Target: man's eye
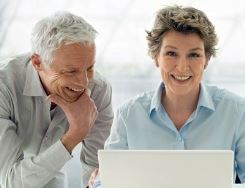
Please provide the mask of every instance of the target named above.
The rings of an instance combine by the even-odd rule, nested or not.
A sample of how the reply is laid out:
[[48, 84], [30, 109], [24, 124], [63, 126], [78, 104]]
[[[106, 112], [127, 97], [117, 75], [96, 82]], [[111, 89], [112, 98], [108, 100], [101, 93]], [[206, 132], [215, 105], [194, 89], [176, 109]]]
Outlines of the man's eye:
[[75, 73], [77, 71], [73, 70], [69, 70], [71, 71], [66, 71], [66, 73], [71, 74]]
[[94, 71], [94, 67], [89, 67], [87, 70], [87, 71], [92, 72]]
[[167, 54], [165, 55], [173, 57], [177, 56], [177, 53], [173, 51], [169, 51], [165, 53]]

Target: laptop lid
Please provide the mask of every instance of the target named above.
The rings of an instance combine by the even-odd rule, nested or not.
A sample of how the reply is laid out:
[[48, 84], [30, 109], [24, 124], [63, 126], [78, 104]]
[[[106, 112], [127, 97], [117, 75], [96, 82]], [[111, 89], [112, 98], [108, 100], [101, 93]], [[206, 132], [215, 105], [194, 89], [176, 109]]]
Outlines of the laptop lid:
[[178, 188], [232, 188], [233, 178], [233, 152], [226, 150], [145, 150], [99, 150], [98, 154], [100, 167], [100, 175], [102, 188]]

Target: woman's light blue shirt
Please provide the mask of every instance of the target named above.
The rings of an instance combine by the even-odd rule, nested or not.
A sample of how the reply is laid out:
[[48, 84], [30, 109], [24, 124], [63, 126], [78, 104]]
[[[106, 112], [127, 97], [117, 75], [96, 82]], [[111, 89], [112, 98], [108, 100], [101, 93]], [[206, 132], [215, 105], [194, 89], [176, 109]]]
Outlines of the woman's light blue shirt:
[[191, 115], [180, 130], [177, 130], [161, 103], [161, 94], [163, 89], [165, 88], [162, 82], [155, 91], [144, 93], [133, 98], [118, 108], [111, 131], [111, 133], [105, 144], [105, 149], [117, 149], [168, 150], [191, 150], [195, 149], [202, 150], [233, 150], [235, 155], [235, 160], [237, 165], [236, 170], [242, 182], [245, 182], [245, 99], [242, 98], [224, 89], [220, 89], [214, 86], [208, 86], [201, 83], [201, 88], [197, 106], [195, 111]]

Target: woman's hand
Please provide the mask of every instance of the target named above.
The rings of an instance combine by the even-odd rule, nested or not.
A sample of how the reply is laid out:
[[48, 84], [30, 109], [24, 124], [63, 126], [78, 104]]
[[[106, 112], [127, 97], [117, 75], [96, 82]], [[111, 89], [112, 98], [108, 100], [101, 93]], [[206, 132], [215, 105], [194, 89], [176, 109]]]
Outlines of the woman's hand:
[[88, 188], [92, 188], [96, 177], [99, 175], [99, 170], [97, 167], [91, 174], [88, 184]]

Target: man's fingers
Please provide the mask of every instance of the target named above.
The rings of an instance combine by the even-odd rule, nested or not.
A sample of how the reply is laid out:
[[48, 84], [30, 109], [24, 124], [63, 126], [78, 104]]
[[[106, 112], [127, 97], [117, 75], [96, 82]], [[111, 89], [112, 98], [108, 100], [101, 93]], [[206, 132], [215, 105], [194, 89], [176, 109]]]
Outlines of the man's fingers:
[[51, 102], [57, 104], [57, 105], [62, 107], [63, 106], [65, 105], [66, 101], [63, 100], [60, 96], [53, 94], [50, 95], [46, 98]]
[[88, 87], [86, 90], [86, 94], [90, 97], [91, 93], [91, 91]]

